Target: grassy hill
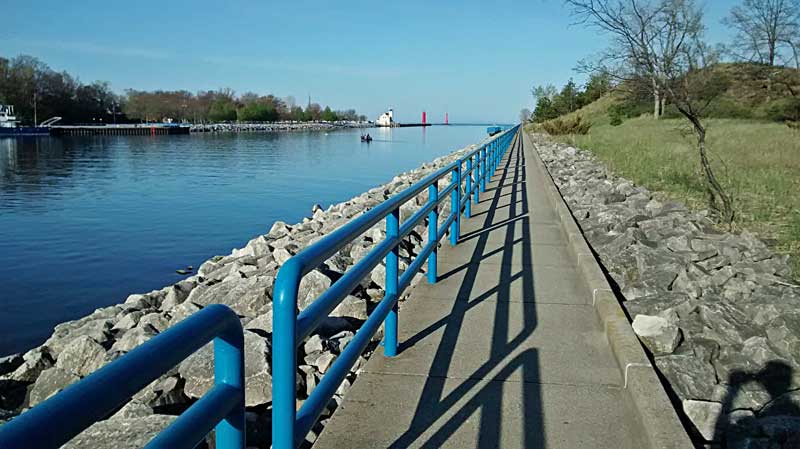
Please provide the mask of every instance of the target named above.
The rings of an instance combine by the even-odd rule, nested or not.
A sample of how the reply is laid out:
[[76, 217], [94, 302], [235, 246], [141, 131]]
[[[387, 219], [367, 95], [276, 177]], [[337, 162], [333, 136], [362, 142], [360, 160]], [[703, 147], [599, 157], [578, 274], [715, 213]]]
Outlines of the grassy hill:
[[[800, 157], [800, 131], [769, 119], [778, 105], [787, 101], [787, 95], [768, 78], [757, 79], [769, 68], [748, 66], [748, 71], [742, 70], [742, 64], [724, 64], [717, 69], [730, 71], [733, 79], [728, 90], [714, 106], [720, 111], [748, 110], [747, 118], [711, 118], [706, 120], [708, 131], [708, 146], [714, 167], [726, 188], [734, 197], [736, 213], [735, 229], [747, 229], [756, 233], [777, 251], [792, 256], [795, 278], [800, 279]], [[699, 160], [691, 132], [685, 120], [678, 118], [663, 118], [657, 121], [648, 115], [627, 119], [619, 126], [610, 125], [609, 108], [622, 101], [622, 94], [612, 93], [562, 118], [568, 120], [579, 116], [592, 125], [587, 134], [558, 136], [554, 138], [593, 152], [618, 174], [648, 188], [662, 196], [679, 200], [696, 209], [706, 208], [705, 186], [699, 170]], [[533, 128], [541, 131], [540, 125], [527, 125]]]

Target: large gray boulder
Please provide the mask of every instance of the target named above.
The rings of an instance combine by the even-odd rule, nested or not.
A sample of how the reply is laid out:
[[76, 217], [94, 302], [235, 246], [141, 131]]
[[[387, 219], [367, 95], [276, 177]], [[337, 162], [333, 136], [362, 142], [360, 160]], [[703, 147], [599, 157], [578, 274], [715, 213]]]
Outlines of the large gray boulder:
[[654, 355], [670, 354], [674, 351], [680, 341], [681, 332], [676, 323], [666, 318], [660, 316], [640, 315], [635, 316], [632, 326], [634, 331], [640, 339]]
[[47, 347], [41, 346], [28, 351], [23, 356], [23, 362], [11, 373], [7, 376], [10, 380], [29, 383], [35, 381], [41, 372], [53, 366], [54, 362]]
[[56, 362], [56, 366], [77, 376], [84, 377], [92, 373], [102, 367], [106, 361], [106, 350], [89, 336], [84, 335], [72, 340], [64, 349], [60, 354]]
[[52, 354], [57, 356], [71, 341], [80, 336], [87, 335], [100, 344], [104, 344], [111, 339], [111, 330], [114, 323], [108, 318], [89, 319], [92, 317], [88, 317], [80, 320], [63, 323], [56, 326], [52, 335], [43, 345], [49, 348]]
[[120, 353], [126, 353], [140, 346], [158, 333], [155, 329], [150, 326], [140, 326], [132, 329], [126, 332], [120, 337], [115, 342], [110, 349], [109, 352], [113, 354]]
[[167, 375], [157, 379], [134, 395], [134, 401], [142, 404], [150, 409], [154, 409], [188, 403], [189, 399], [184, 393], [185, 380], [181, 378], [177, 373], [177, 369], [173, 369]]
[[170, 424], [177, 417], [165, 415], [151, 415], [137, 418], [116, 418], [98, 422], [82, 432], [60, 449], [141, 449], [153, 438]]
[[297, 295], [299, 308], [302, 310], [317, 299], [319, 296], [331, 286], [331, 279], [327, 276], [317, 270], [313, 270], [304, 276], [300, 282]]
[[360, 320], [366, 320], [368, 317], [367, 302], [366, 300], [349, 294], [329, 315], [333, 317], [345, 317]]
[[194, 289], [188, 298], [191, 302], [204, 307], [211, 304], [223, 304], [228, 306], [241, 316], [255, 317], [264, 313], [271, 308], [270, 292], [275, 278], [271, 276], [257, 276], [252, 278], [233, 280], [228, 280], [209, 286], [200, 286]]
[[683, 400], [683, 409], [685, 414], [692, 422], [697, 430], [706, 441], [714, 441], [719, 439], [722, 435], [717, 435], [717, 430], [724, 424], [719, 421], [723, 419], [723, 408], [722, 404], [716, 402], [687, 400]]
[[29, 401], [29, 405], [33, 406], [51, 397], [73, 383], [78, 381], [79, 377], [69, 372], [58, 367], [53, 367], [44, 371], [39, 375], [30, 392]]
[[[246, 406], [250, 407], [270, 403], [272, 398], [271, 394], [272, 378], [269, 363], [271, 356], [270, 345], [267, 339], [249, 331], [244, 331], [245, 380], [245, 387]], [[200, 398], [214, 385], [214, 371], [213, 344], [208, 344], [180, 364], [178, 370], [181, 376], [186, 382], [184, 388], [185, 394], [192, 398]]]
[[16, 353], [18, 354], [7, 355], [9, 356], [0, 357], [0, 376], [10, 373], [17, 369], [24, 361], [22, 354]]

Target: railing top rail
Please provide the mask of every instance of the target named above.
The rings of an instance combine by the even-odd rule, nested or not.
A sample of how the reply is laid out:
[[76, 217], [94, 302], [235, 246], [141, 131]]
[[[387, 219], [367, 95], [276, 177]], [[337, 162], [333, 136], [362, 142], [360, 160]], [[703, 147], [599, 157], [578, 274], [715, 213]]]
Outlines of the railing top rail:
[[352, 220], [312, 245], [306, 248], [288, 260], [279, 271], [275, 286], [276, 297], [275, 302], [284, 300], [281, 294], [285, 291], [280, 287], [286, 283], [298, 283], [303, 276], [313, 269], [321, 264], [354, 238], [364, 233], [394, 210], [419, 194], [430, 185], [442, 178], [490, 144], [516, 129], [512, 127], [492, 137], [489, 141], [485, 142], [459, 159], [440, 169], [378, 205], [362, 215]]

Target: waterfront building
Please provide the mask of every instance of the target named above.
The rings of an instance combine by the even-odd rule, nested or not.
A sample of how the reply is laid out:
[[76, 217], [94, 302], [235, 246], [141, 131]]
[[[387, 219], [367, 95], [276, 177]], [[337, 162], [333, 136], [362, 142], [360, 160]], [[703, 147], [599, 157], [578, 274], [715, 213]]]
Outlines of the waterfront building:
[[390, 108], [387, 112], [383, 113], [377, 120], [377, 125], [379, 126], [390, 127], [394, 125], [393, 114], [393, 110]]

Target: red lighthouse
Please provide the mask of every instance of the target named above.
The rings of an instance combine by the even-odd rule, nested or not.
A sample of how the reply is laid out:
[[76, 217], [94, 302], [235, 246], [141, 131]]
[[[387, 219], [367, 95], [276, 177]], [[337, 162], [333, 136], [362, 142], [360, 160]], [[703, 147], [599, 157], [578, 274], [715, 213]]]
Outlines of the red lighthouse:
[[445, 125], [449, 125], [449, 119], [448, 114], [446, 111], [445, 118]]
[[422, 113], [422, 124], [425, 125], [426, 123], [426, 113], [424, 110]]

